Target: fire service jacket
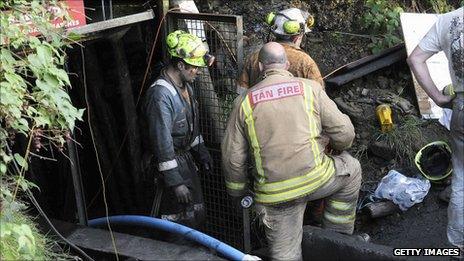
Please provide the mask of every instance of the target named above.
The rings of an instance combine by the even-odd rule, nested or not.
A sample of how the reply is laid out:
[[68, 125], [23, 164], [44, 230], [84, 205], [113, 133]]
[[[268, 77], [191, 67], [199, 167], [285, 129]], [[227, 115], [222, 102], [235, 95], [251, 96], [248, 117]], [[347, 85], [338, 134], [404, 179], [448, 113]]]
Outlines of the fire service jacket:
[[[225, 173], [226, 186], [229, 194], [233, 196], [241, 196], [250, 189], [254, 192], [255, 201], [262, 204], [274, 204], [289, 201], [306, 195], [315, 191], [323, 185], [333, 176], [335, 172], [333, 159], [324, 153], [324, 147], [321, 137], [322, 130], [329, 137], [332, 148], [341, 151], [351, 146], [355, 135], [353, 126], [348, 116], [340, 112], [335, 104], [327, 95], [317, 81], [293, 77], [291, 73], [285, 70], [271, 69], [263, 72], [263, 80], [250, 89], [235, 100], [234, 108], [229, 119], [224, 139], [222, 145], [223, 165]], [[247, 161], [250, 152], [255, 167], [251, 186], [247, 174]]]
[[204, 144], [203, 138], [199, 131], [199, 122], [198, 105], [193, 96], [192, 88], [187, 83], [187, 86], [191, 102], [189, 103], [182, 97], [180, 89], [165, 75], [163, 70], [161, 75], [151, 86], [147, 91], [145, 106], [145, 112], [147, 116], [149, 147], [154, 156], [154, 162], [163, 179], [165, 185], [171, 187], [177, 186], [183, 184], [188, 185], [192, 185], [192, 175], [196, 175], [197, 168], [194, 161], [202, 166], [202, 165], [211, 163], [211, 159], [208, 151]]

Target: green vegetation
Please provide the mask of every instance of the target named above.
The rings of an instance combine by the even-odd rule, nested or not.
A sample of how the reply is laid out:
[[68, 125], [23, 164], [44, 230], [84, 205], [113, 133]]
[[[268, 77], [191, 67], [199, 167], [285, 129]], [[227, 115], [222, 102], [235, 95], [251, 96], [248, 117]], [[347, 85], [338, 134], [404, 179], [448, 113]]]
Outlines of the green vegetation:
[[[70, 83], [67, 73], [63, 68], [66, 58], [65, 49], [69, 43], [62, 29], [55, 28], [50, 21], [57, 19], [67, 22], [69, 18], [65, 7], [55, 1], [21, 0], [0, 1], [0, 25], [2, 29], [0, 56], [0, 125], [0, 194], [1, 204], [0, 223], [1, 227], [0, 260], [46, 260], [67, 257], [54, 254], [50, 251], [51, 240], [39, 233], [31, 219], [25, 213], [26, 205], [18, 200], [22, 191], [30, 189], [35, 186], [24, 179], [24, 174], [27, 170], [32, 148], [36, 151], [49, 144], [62, 148], [74, 127], [75, 121], [81, 119], [83, 112], [73, 106], [66, 90]], [[28, 144], [24, 152], [12, 153], [11, 148], [17, 134], [27, 138]]]
[[[434, 12], [437, 13], [445, 13], [454, 10], [454, 8], [450, 5], [448, 4], [446, 0], [428, 0], [428, 2], [432, 7]], [[463, 0], [461, 3], [461, 6], [464, 2]]]
[[402, 42], [399, 29], [400, 21], [400, 15], [403, 11], [403, 8], [396, 4], [392, 3], [392, 1], [384, 0], [366, 0], [365, 4], [366, 10], [361, 22], [363, 28], [367, 30], [374, 35], [372, 38], [372, 42], [369, 46], [373, 53], [377, 53], [383, 49], [391, 47]]
[[13, 198], [12, 191], [15, 184], [4, 179], [3, 178], [0, 197], [2, 204], [2, 211], [0, 215], [1, 230], [0, 231], [0, 246], [1, 260], [68, 260], [72, 258], [65, 252], [57, 253], [51, 250], [54, 248], [60, 248], [53, 241], [39, 232], [33, 220], [29, 216], [25, 215], [26, 205]]
[[377, 134], [377, 141], [385, 142], [390, 148], [394, 149], [397, 162], [405, 162], [413, 165], [415, 155], [419, 148], [425, 145], [425, 139], [421, 129], [422, 120], [412, 115], [408, 115], [397, 120], [399, 123], [395, 125], [394, 129], [390, 132]]
[[238, 95], [232, 94], [226, 94], [220, 99], [219, 100], [219, 104], [221, 109], [221, 113], [219, 119], [222, 122], [226, 123], [228, 120], [229, 116], [232, 111], [234, 103], [234, 101], [237, 96]]
[[[372, 41], [369, 47], [373, 53], [377, 53], [383, 49], [395, 46], [403, 41], [400, 31], [400, 14], [405, 11], [408, 12], [444, 13], [452, 11], [458, 5], [458, 1], [436, 0], [417, 1], [379, 0], [364, 0], [365, 13], [360, 20], [361, 28], [369, 32]], [[464, 6], [464, 0], [460, 1], [460, 6]]]

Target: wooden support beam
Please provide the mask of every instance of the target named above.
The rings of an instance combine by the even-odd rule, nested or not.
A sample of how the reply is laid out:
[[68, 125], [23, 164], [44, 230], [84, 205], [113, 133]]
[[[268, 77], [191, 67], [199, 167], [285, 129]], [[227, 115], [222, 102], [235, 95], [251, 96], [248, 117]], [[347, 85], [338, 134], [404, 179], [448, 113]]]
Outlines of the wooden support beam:
[[393, 64], [400, 61], [404, 61], [407, 57], [406, 51], [403, 44], [392, 48], [385, 50], [378, 54], [365, 57], [354, 62], [348, 64], [338, 70], [325, 80], [326, 83], [335, 85], [340, 86], [345, 84], [353, 80], [357, 79], [370, 73]]
[[92, 35], [97, 34], [103, 31], [129, 25], [153, 19], [155, 17], [152, 10], [147, 10], [147, 11], [131, 15], [121, 17], [104, 21], [92, 23], [81, 27], [71, 28], [68, 32], [79, 34], [85, 37], [88, 37]]

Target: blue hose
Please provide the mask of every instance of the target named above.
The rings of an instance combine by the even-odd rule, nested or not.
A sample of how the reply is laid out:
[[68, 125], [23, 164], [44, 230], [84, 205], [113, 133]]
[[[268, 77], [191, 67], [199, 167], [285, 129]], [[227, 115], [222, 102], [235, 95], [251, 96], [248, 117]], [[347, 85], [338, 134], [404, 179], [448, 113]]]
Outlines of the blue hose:
[[[111, 224], [130, 225], [140, 226], [153, 228], [165, 231], [182, 235], [189, 239], [215, 250], [220, 253], [225, 257], [231, 260], [243, 260], [246, 255], [240, 251], [212, 237], [193, 229], [180, 224], [165, 220], [146, 216], [130, 215], [119, 215], [117, 216], [112, 216], [108, 217]], [[92, 227], [107, 225], [107, 220], [105, 216], [101, 218], [93, 219], [88, 221], [88, 225]]]

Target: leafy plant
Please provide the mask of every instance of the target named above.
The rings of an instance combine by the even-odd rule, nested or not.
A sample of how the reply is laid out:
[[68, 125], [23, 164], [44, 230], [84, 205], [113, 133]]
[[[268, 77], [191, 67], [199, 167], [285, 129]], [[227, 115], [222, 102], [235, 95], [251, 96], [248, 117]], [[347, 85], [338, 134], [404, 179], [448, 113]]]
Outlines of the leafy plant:
[[[450, 5], [448, 4], [446, 0], [428, 0], [429, 3], [432, 7], [435, 13], [444, 13], [452, 11], [454, 8]], [[462, 6], [462, 3], [461, 4]]]
[[23, 213], [27, 207], [24, 203], [14, 199], [10, 189], [6, 189], [13, 186], [10, 180], [4, 179], [0, 190], [0, 199], [2, 203], [0, 217], [0, 251], [2, 260], [71, 260], [72, 258], [65, 250], [61, 254], [51, 250], [58, 247], [54, 241], [40, 233], [35, 224], [33, 219]]
[[[68, 20], [66, 9], [53, 1], [24, 1], [14, 0], [0, 3], [1, 10], [0, 21], [2, 29], [2, 45], [0, 50], [2, 66], [0, 70], [0, 119], [1, 127], [0, 131], [1, 147], [0, 154], [3, 158], [3, 164], [0, 168], [2, 174], [5, 174], [5, 166], [12, 158], [6, 156], [5, 145], [6, 139], [12, 139], [18, 133], [35, 136], [33, 147], [41, 149], [43, 139], [61, 148], [69, 135], [69, 131], [74, 129], [75, 119], [80, 120], [83, 114], [83, 109], [79, 110], [72, 105], [66, 90], [70, 85], [68, 75], [63, 68], [66, 57], [64, 48], [68, 45], [64, 37], [64, 29], [57, 29], [49, 22], [55, 19]], [[14, 157], [18, 164], [23, 163], [20, 157]], [[40, 35], [30, 34], [30, 31], [37, 31]], [[48, 11], [52, 8], [60, 11], [52, 12]]]
[[[66, 7], [56, 1], [21, 0], [0, 1], [0, 25], [2, 33], [0, 37], [0, 124], [0, 182], [1, 208], [0, 218], [1, 226], [1, 260], [34, 260], [51, 258], [46, 252], [45, 246], [47, 239], [37, 232], [32, 221], [23, 213], [26, 205], [18, 202], [17, 195], [21, 190], [27, 190], [36, 185], [24, 180], [24, 173], [27, 169], [31, 150], [39, 150], [46, 144], [51, 144], [61, 149], [73, 130], [76, 120], [81, 120], [84, 110], [75, 108], [66, 90], [70, 85], [69, 77], [63, 68], [66, 58], [65, 48], [70, 45], [63, 29], [55, 27], [51, 21], [67, 23], [70, 19]], [[17, 134], [29, 138], [25, 152], [13, 153], [11, 148]]]
[[383, 49], [391, 47], [403, 41], [399, 36], [400, 15], [404, 10], [399, 6], [392, 5], [391, 1], [383, 0], [366, 0], [365, 5], [366, 9], [367, 9], [365, 14], [362, 18], [362, 27], [377, 35], [372, 37], [372, 42], [369, 46], [372, 50], [373, 53], [377, 53]]

